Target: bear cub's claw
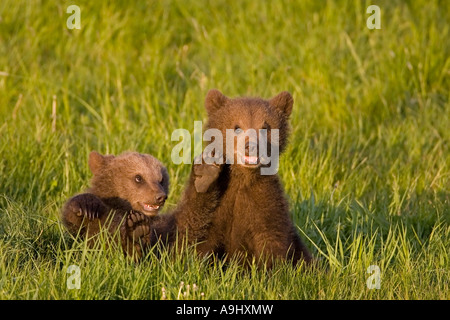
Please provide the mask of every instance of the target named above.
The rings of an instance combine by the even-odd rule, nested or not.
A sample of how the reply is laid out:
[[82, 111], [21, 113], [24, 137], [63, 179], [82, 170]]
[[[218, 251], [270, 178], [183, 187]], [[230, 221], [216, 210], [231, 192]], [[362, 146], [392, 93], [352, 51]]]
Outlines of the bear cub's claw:
[[101, 200], [97, 196], [88, 193], [84, 193], [76, 196], [71, 199], [67, 205], [66, 209], [69, 213], [78, 217], [85, 217], [91, 221], [95, 219], [98, 219], [106, 213], [107, 208]]

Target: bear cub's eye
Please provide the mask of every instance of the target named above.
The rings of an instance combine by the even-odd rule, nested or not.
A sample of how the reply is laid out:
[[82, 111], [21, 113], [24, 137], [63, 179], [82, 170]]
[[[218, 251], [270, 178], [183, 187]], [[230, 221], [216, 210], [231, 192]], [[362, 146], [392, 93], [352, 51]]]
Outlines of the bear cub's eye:
[[141, 175], [136, 175], [135, 177], [135, 181], [138, 183], [142, 183], [143, 181], [143, 179]]
[[236, 134], [240, 134], [243, 130], [244, 129], [241, 129], [237, 124], [234, 129], [234, 130]]

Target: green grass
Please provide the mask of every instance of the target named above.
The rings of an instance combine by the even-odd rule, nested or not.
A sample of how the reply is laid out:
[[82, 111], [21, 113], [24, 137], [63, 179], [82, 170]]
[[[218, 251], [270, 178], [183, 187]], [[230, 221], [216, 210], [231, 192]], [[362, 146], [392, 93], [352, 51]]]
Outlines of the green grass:
[[[169, 1], [133, 4], [125, 1], [27, 1], [5, 0], [0, 5], [0, 299], [162, 299], [180, 299], [450, 299], [450, 229], [449, 164], [450, 13], [447, 1], [381, 1], [381, 30], [369, 30], [366, 26], [368, 1]], [[320, 267], [307, 273], [280, 263], [271, 273], [253, 268], [245, 270], [232, 261], [225, 269], [220, 261], [205, 261], [187, 250], [175, 257], [167, 252], [151, 252], [143, 263], [135, 264], [113, 248], [106, 250], [101, 240], [96, 249], [88, 249], [83, 241], [73, 241], [59, 223], [59, 210], [66, 199], [88, 186], [90, 175], [86, 160], [91, 149], [110, 154], [133, 150], [152, 154], [167, 165], [171, 179], [168, 209], [175, 207], [189, 172], [189, 165], [174, 165], [169, 156], [176, 143], [169, 140], [173, 129], [184, 128], [193, 131], [193, 121], [207, 119], [202, 102], [209, 88], [217, 88], [230, 96], [248, 95], [270, 97], [286, 89], [294, 95], [295, 103], [291, 121], [293, 130], [288, 149], [282, 158], [280, 171], [294, 219], [308, 247], [320, 261]], [[72, 3], [81, 7], [81, 30], [66, 29], [66, 7]], [[81, 289], [67, 290], [68, 266], [77, 264], [81, 271]], [[377, 264], [381, 273], [380, 289], [367, 289], [368, 266]]]

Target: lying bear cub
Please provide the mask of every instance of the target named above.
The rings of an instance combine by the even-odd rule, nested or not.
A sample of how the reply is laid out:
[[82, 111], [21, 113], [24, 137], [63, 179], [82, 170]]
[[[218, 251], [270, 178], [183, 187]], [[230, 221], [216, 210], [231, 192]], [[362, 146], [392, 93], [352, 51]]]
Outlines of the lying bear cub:
[[176, 240], [197, 243], [204, 239], [211, 219], [210, 215], [214, 210], [220, 195], [220, 188], [216, 182], [219, 175], [221, 166], [213, 164], [200, 164], [194, 165], [181, 202], [172, 213], [158, 215], [167, 198], [169, 183], [169, 177], [166, 169], [157, 159], [150, 155], [133, 152], [127, 152], [118, 156], [108, 155], [102, 155], [94, 151], [89, 155], [89, 166], [93, 176], [90, 187], [86, 193], [78, 194], [67, 201], [62, 210], [62, 222], [71, 234], [88, 237], [90, 244], [102, 227], [106, 227], [113, 233], [118, 232], [123, 250], [126, 254], [141, 257], [147, 249], [156, 243], [159, 239], [168, 244], [173, 244]]

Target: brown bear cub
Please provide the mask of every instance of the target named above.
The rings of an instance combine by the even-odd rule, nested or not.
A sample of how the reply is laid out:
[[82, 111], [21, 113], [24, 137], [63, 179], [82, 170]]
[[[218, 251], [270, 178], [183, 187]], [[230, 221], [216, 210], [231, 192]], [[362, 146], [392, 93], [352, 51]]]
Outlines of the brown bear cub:
[[[210, 213], [214, 210], [219, 194], [218, 185], [214, 183], [220, 171], [220, 167], [216, 165], [199, 164], [194, 166], [180, 205], [171, 213], [158, 215], [167, 198], [169, 183], [169, 178], [166, 168], [155, 158], [147, 154], [140, 154], [136, 152], [127, 152], [118, 156], [108, 155], [104, 156], [94, 151], [89, 155], [89, 166], [93, 176], [90, 187], [86, 193], [77, 195], [68, 200], [62, 211], [62, 220], [68, 231], [73, 235], [85, 236], [91, 239], [100, 232], [101, 228], [107, 227], [111, 233], [117, 232], [120, 236], [121, 245], [126, 254], [133, 255], [138, 258], [144, 254], [144, 250], [152, 246], [160, 239], [171, 244], [178, 238], [183, 241], [188, 235], [191, 243], [205, 236], [205, 231], [211, 220]], [[176, 237], [178, 231], [181, 237]]]
[[[290, 217], [288, 204], [279, 177], [275, 174], [261, 174], [261, 169], [271, 164], [263, 164], [262, 155], [250, 155], [251, 141], [245, 136], [248, 129], [256, 131], [265, 130], [266, 137], [259, 136], [256, 144], [264, 144], [268, 152], [278, 146], [280, 154], [285, 149], [289, 133], [288, 121], [293, 107], [293, 97], [287, 92], [283, 92], [269, 100], [258, 98], [228, 98], [217, 90], [210, 90], [207, 95], [205, 105], [208, 115], [207, 129], [216, 128], [222, 133], [224, 154], [227, 162], [223, 167], [218, 180], [224, 191], [212, 216], [212, 221], [206, 240], [197, 246], [197, 250], [206, 253], [213, 252], [217, 254], [244, 256], [247, 262], [254, 258], [258, 264], [271, 267], [274, 259], [288, 259], [296, 263], [303, 260], [308, 264], [312, 258], [308, 250], [302, 242]], [[227, 139], [230, 129], [234, 130], [234, 140], [245, 139], [245, 155], [237, 147], [240, 143], [234, 143], [234, 148], [229, 148]], [[277, 165], [277, 158], [272, 160]]]

